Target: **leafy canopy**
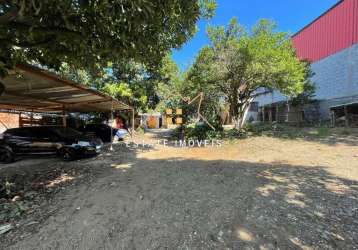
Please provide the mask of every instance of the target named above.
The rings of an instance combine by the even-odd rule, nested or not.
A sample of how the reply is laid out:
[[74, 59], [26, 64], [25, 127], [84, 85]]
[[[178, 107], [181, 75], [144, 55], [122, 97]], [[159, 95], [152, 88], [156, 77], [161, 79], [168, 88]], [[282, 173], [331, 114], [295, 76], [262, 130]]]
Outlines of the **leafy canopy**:
[[211, 43], [200, 51], [192, 67], [188, 70], [187, 81], [197, 85], [199, 89], [204, 87], [210, 93], [222, 96], [230, 106], [230, 113], [237, 123], [241, 123], [251, 101], [266, 90], [277, 90], [286, 95], [291, 96], [296, 96], [304, 90], [305, 78], [307, 74], [307, 63], [302, 62], [297, 58], [289, 36], [283, 32], [276, 32], [276, 27], [274, 22], [267, 20], [260, 20], [249, 32], [237, 23], [236, 19], [232, 19], [226, 28], [222, 26], [214, 27], [209, 27], [207, 31], [210, 42]]
[[[88, 86], [95, 89], [102, 91], [135, 107], [136, 111], [142, 112], [146, 112], [151, 109], [155, 109], [159, 102], [159, 106], [169, 98], [169, 93], [173, 93], [173, 86], [179, 83], [180, 76], [178, 67], [172, 59], [169, 53], [163, 58], [161, 63], [156, 70], [149, 68], [145, 65], [131, 60], [122, 61], [114, 63], [109, 63], [100, 76], [94, 76], [85, 70], [80, 70], [63, 63], [59, 71], [56, 72], [62, 77]], [[163, 89], [168, 94], [164, 94]]]
[[201, 17], [208, 17], [212, 15], [216, 5], [214, 0], [171, 0], [165, 1], [157, 0], [24, 0], [5, 0], [0, 2], [0, 77], [4, 77], [9, 69], [19, 62], [34, 62], [58, 70], [63, 62], [78, 68], [90, 70], [101, 68], [106, 65], [108, 61], [114, 61], [129, 59], [154, 67], [159, 64], [160, 60], [170, 49], [179, 47], [184, 43], [195, 33], [197, 20]]

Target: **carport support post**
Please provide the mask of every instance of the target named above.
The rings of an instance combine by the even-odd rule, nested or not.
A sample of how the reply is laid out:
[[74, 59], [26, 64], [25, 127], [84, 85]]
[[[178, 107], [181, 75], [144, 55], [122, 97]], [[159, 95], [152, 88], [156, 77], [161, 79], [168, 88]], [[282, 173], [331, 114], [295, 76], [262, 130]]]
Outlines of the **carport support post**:
[[348, 127], [349, 127], [349, 117], [348, 110], [347, 106], [344, 106], [345, 121], [345, 126]]
[[290, 104], [288, 100], [287, 101], [287, 111], [286, 118], [286, 122], [289, 122], [290, 114]]
[[110, 124], [111, 142], [110, 151], [113, 151], [113, 105], [113, 101], [111, 101], [111, 122], [112, 124]]
[[65, 106], [63, 106], [62, 117], [62, 123], [63, 127], [67, 127], [67, 123], [66, 114]]
[[279, 121], [279, 106], [280, 105], [276, 104], [276, 110], [275, 117], [277, 124]]
[[135, 128], [135, 112], [133, 107], [132, 109], [132, 135], [133, 135]]
[[333, 110], [331, 110], [331, 123], [332, 127], [335, 127], [336, 126], [336, 122], [335, 111]]

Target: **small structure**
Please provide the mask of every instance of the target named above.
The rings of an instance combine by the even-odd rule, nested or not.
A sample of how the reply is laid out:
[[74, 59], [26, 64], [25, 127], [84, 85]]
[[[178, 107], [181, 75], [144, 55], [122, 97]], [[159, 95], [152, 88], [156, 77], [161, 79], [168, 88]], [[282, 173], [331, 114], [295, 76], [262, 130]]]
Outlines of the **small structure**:
[[159, 129], [162, 125], [162, 117], [161, 113], [141, 113], [143, 114], [139, 114], [141, 118], [141, 122], [140, 123], [143, 128], [148, 129]]
[[336, 106], [334, 106], [330, 108], [331, 114], [331, 119], [332, 125], [333, 127], [337, 126], [354, 127], [358, 127], [358, 102], [353, 102], [355, 103], [348, 103]]
[[282, 102], [278, 102], [262, 106], [259, 110], [259, 114], [258, 116], [260, 121], [264, 122], [268, 122], [289, 123], [298, 124], [304, 121], [304, 113], [302, 108], [298, 106], [294, 106], [290, 104], [291, 103], [284, 101], [280, 101]]

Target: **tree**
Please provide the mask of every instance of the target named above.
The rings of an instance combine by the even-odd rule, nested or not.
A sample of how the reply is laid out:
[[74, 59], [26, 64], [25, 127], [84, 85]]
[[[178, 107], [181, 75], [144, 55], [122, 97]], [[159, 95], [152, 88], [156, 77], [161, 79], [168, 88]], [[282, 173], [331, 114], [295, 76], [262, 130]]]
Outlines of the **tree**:
[[111, 69], [114, 80], [117, 85], [127, 86], [128, 90], [131, 94], [131, 96], [124, 96], [119, 92], [116, 98], [125, 97], [129, 97], [124, 99], [129, 103], [136, 108], [137, 111], [145, 112], [149, 109], [154, 109], [158, 102], [158, 98], [155, 89], [158, 81], [161, 77], [160, 72], [161, 63], [154, 69], [147, 66], [141, 63], [132, 60], [128, 61], [123, 61], [115, 63], [112, 65]]
[[163, 60], [162, 66], [159, 72], [162, 77], [161, 78], [156, 86], [156, 92], [159, 98], [159, 102], [155, 108], [161, 112], [163, 112], [167, 108], [175, 108], [180, 106], [182, 100], [181, 99], [182, 77], [182, 75], [176, 63], [172, 59], [168, 54]]
[[77, 69], [85, 69], [92, 72], [105, 67], [109, 61], [114, 62], [128, 59], [143, 63], [152, 67], [156, 66], [170, 49], [179, 47], [189, 39], [196, 31], [195, 22], [201, 17], [208, 17], [213, 14], [215, 7], [215, 0], [170, 0], [166, 1], [156, 0], [75, 0], [2, 0], [0, 4], [0, 77], [4, 77], [10, 69], [14, 67], [16, 63], [23, 62], [37, 63], [58, 70], [64, 62]]
[[311, 102], [314, 99], [316, 91], [316, 86], [314, 82], [312, 82], [312, 78], [315, 74], [311, 69], [309, 61], [305, 61], [306, 65], [305, 80], [303, 87], [303, 91], [296, 96], [294, 96], [291, 100], [291, 104], [294, 106], [301, 106]]
[[[202, 92], [204, 96], [202, 104], [202, 112], [206, 118], [212, 123], [217, 123], [218, 115], [224, 107], [223, 96], [221, 92], [216, 83], [216, 78], [215, 73], [212, 69], [212, 66], [215, 62], [213, 52], [209, 46], [206, 46], [201, 49], [196, 57], [195, 62], [185, 73], [185, 80], [181, 90], [183, 96], [193, 97]], [[192, 111], [195, 113], [195, 110]]]
[[148, 67], [142, 63], [135, 62], [132, 60], [122, 61], [115, 63], [109, 63], [100, 76], [92, 76], [88, 71], [75, 69], [64, 63], [56, 73], [62, 77], [104, 92], [113, 97], [121, 100], [131, 105], [139, 112], [145, 112], [150, 109], [155, 109], [161, 98], [165, 100], [169, 98], [161, 96], [161, 90], [165, 89], [172, 93], [173, 82], [178, 82], [179, 74], [179, 69], [168, 53], [162, 60], [162, 62], [154, 69], [152, 68], [148, 69]]
[[261, 94], [267, 93], [267, 91], [277, 90], [288, 96], [296, 96], [303, 91], [304, 86], [306, 79], [308, 64], [299, 60], [296, 55], [289, 36], [283, 32], [276, 32], [274, 22], [266, 20], [261, 20], [249, 31], [247, 31], [237, 23], [236, 19], [232, 19], [226, 28], [222, 26], [216, 27], [209, 27], [207, 31], [210, 41], [210, 45], [202, 49], [196, 59], [190, 71], [189, 78], [192, 82], [200, 81], [209, 86], [212, 91], [220, 94], [230, 106], [230, 113], [235, 121], [236, 128], [239, 129], [243, 126], [250, 102]]

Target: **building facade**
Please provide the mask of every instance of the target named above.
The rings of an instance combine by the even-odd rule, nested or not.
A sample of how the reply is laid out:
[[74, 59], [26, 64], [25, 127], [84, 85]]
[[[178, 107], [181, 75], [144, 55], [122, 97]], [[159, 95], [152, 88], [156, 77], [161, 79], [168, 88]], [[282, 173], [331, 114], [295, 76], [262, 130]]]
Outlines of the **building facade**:
[[[302, 118], [314, 117], [317, 120], [325, 121], [331, 119], [331, 108], [347, 104], [358, 103], [358, 0], [342, 0], [330, 9], [297, 33], [291, 38], [298, 57], [303, 60], [307, 60], [311, 62], [311, 66], [314, 73], [312, 80], [315, 84], [316, 88], [315, 98], [316, 102], [314, 106], [308, 105], [302, 109]], [[260, 107], [268, 106], [287, 101], [286, 97], [277, 92], [274, 92], [257, 98]], [[314, 109], [315, 115], [311, 116]]]

